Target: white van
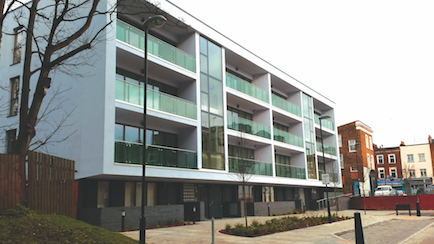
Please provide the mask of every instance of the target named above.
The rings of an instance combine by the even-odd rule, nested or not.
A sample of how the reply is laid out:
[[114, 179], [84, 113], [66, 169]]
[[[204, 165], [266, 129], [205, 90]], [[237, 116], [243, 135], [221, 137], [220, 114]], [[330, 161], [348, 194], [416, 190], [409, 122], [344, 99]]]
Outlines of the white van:
[[389, 185], [384, 185], [382, 186], [378, 186], [376, 190], [375, 191], [374, 196], [389, 196], [393, 195], [393, 188]]

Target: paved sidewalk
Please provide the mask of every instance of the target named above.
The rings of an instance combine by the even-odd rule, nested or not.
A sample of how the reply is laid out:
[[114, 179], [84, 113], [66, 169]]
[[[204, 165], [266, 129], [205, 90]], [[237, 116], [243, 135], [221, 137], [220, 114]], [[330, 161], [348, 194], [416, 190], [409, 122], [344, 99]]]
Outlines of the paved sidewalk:
[[[396, 244], [434, 243], [434, 211], [422, 211], [422, 217], [415, 217], [415, 211], [410, 218], [407, 214], [396, 216], [394, 211], [369, 211], [357, 210], [361, 214], [365, 243]], [[215, 244], [246, 243], [270, 243], [274, 244], [293, 243], [319, 243], [323, 244], [348, 243], [354, 243], [354, 219], [300, 229], [252, 238], [233, 236], [219, 233], [218, 231], [224, 228], [226, 224], [244, 223], [244, 218], [228, 218], [215, 220]], [[180, 244], [184, 243], [195, 244], [211, 243], [211, 221], [200, 221], [194, 225], [156, 229], [146, 230], [146, 243], [151, 244]], [[266, 217], [257, 216], [253, 217], [248, 217], [249, 223], [253, 220], [257, 220], [261, 222], [275, 217]], [[132, 238], [139, 239], [139, 231], [132, 231], [122, 233]], [[339, 211], [339, 216], [354, 216], [355, 210]], [[296, 216], [311, 215], [327, 215], [324, 211], [314, 211]]]

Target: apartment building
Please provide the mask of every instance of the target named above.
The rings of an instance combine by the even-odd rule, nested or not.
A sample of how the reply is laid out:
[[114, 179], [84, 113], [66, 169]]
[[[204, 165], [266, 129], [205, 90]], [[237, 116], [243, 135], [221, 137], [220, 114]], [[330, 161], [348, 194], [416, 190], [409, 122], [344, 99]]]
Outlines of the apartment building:
[[375, 170], [374, 152], [372, 135], [373, 131], [368, 125], [360, 121], [355, 121], [338, 127], [338, 133], [339, 149], [344, 191], [346, 193], [351, 193], [357, 195], [359, 194], [367, 196], [372, 192], [374, 187], [371, 170]]
[[395, 189], [403, 191], [405, 190], [403, 182], [403, 171], [401, 161], [400, 147], [393, 147], [383, 148], [382, 146], [378, 147], [374, 143], [374, 154], [376, 175], [377, 181], [377, 185], [392, 185]]
[[[140, 7], [128, 1], [121, 1], [117, 18], [104, 33], [104, 40], [96, 45], [92, 51], [98, 59], [92, 66], [84, 66], [79, 69], [85, 76], [70, 76], [59, 73], [53, 74], [51, 87], [47, 94], [47, 100], [52, 96], [50, 92], [58, 87], [66, 90], [62, 110], [73, 111], [67, 119], [70, 126], [60, 130], [56, 136], [67, 140], [44, 147], [49, 154], [75, 160], [78, 185], [78, 218], [111, 229], [120, 227], [120, 212], [125, 209], [127, 217], [136, 216], [137, 222], [131, 221], [138, 226], [138, 211], [141, 205], [142, 148], [146, 144], [146, 190], [148, 225], [156, 224], [163, 218], [178, 212], [191, 211], [186, 208], [195, 202], [202, 218], [242, 216], [240, 201], [254, 203], [287, 202], [294, 208], [315, 208], [317, 199], [321, 199], [326, 189], [320, 178], [323, 173], [330, 173], [337, 187], [341, 187], [341, 173], [336, 149], [338, 141], [334, 119], [334, 102], [244, 48], [168, 1], [161, 1], [156, 10], [168, 19], [162, 28], [149, 29], [148, 38], [148, 72], [149, 80], [146, 90], [147, 117], [146, 138], [143, 138], [143, 109], [145, 89], [143, 79], [144, 34], [141, 22], [156, 13], [140, 11]], [[4, 97], [10, 97], [10, 107], [14, 108], [19, 96], [14, 87], [19, 87], [22, 61], [12, 65], [14, 36], [4, 35], [2, 39], [1, 60], [2, 73], [10, 75], [1, 77], [1, 84], [12, 89], [0, 91]], [[359, 161], [364, 168], [370, 167], [363, 153], [372, 155], [372, 129], [360, 122], [354, 122], [360, 136], [352, 139], [351, 153], [360, 149]], [[18, 119], [12, 108], [10, 114], [1, 118], [0, 123], [12, 125], [2, 133], [7, 139], [1, 141], [4, 153], [17, 132], [13, 125]], [[248, 165], [248, 173], [252, 175], [247, 184], [247, 198], [242, 195], [241, 183], [237, 177], [241, 170], [240, 165]], [[352, 172], [357, 169], [356, 164], [345, 158], [344, 163], [352, 168]], [[50, 129], [50, 125], [39, 125], [38, 133]], [[60, 111], [50, 113], [52, 119], [60, 118]], [[93, 25], [102, 26], [107, 23], [100, 20]], [[357, 148], [355, 141], [363, 145]], [[349, 176], [350, 170], [342, 171]], [[369, 135], [365, 143], [364, 134]]]
[[433, 171], [433, 166], [432, 168], [433, 160], [431, 150], [432, 144], [430, 139], [430, 143], [426, 144], [406, 145], [402, 142], [400, 146], [401, 161], [402, 173], [404, 181], [406, 181], [407, 191], [408, 193], [415, 194], [420, 192], [424, 192], [424, 190], [428, 185], [432, 185]]

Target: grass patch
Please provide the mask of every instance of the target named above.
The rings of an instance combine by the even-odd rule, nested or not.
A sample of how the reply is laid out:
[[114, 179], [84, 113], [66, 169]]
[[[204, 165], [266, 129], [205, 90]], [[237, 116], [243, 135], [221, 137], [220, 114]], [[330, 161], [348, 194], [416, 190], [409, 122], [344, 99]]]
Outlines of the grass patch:
[[8, 211], [0, 216], [0, 243], [45, 243], [49, 244], [66, 243], [108, 243], [106, 244], [116, 243], [129, 244], [138, 243], [138, 241], [134, 240], [119, 233], [113, 232], [106, 229], [88, 224], [82, 221], [77, 220], [65, 216], [57, 215], [48, 215], [38, 214], [28, 209], [18, 205], [16, 208]]
[[[295, 217], [290, 217], [276, 218], [268, 220], [264, 223], [260, 223], [256, 220], [252, 221], [251, 225], [247, 228], [241, 224], [235, 224], [233, 228], [230, 224], [226, 224], [225, 229], [220, 231], [220, 233], [228, 234], [247, 237], [253, 237], [276, 233], [296, 229], [328, 223], [328, 216], [311, 216], [299, 218]], [[334, 214], [331, 217], [331, 221], [334, 222], [342, 220], [350, 219], [353, 217], [340, 217]]]

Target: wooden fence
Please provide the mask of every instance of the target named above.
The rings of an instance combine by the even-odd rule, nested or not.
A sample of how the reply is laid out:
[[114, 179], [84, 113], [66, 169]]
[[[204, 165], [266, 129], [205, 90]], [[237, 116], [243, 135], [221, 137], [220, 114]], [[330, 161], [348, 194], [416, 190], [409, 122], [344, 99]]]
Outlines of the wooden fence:
[[26, 172], [25, 163], [24, 159], [18, 155], [6, 154], [0, 154], [0, 210], [11, 208], [15, 207], [17, 203], [24, 203], [26, 194], [26, 185], [25, 176]]
[[[7, 165], [9, 173], [14, 169], [20, 172], [20, 176], [13, 179], [9, 178], [0, 179], [0, 186], [4, 186], [6, 192], [15, 192], [19, 193], [19, 189], [25, 189], [26, 202], [21, 198], [9, 194], [9, 199], [4, 200], [10, 205], [0, 206], [0, 210], [8, 207], [12, 207], [19, 203], [26, 205], [31, 209], [39, 213], [50, 214], [57, 214], [71, 217], [75, 217], [74, 204], [74, 176], [75, 170], [74, 165], [74, 161], [35, 152], [29, 152], [27, 161], [16, 159], [11, 162], [10, 158], [20, 157], [16, 155], [2, 155], [6, 160], [0, 157], [0, 165]], [[0, 167], [0, 175], [4, 171]]]

